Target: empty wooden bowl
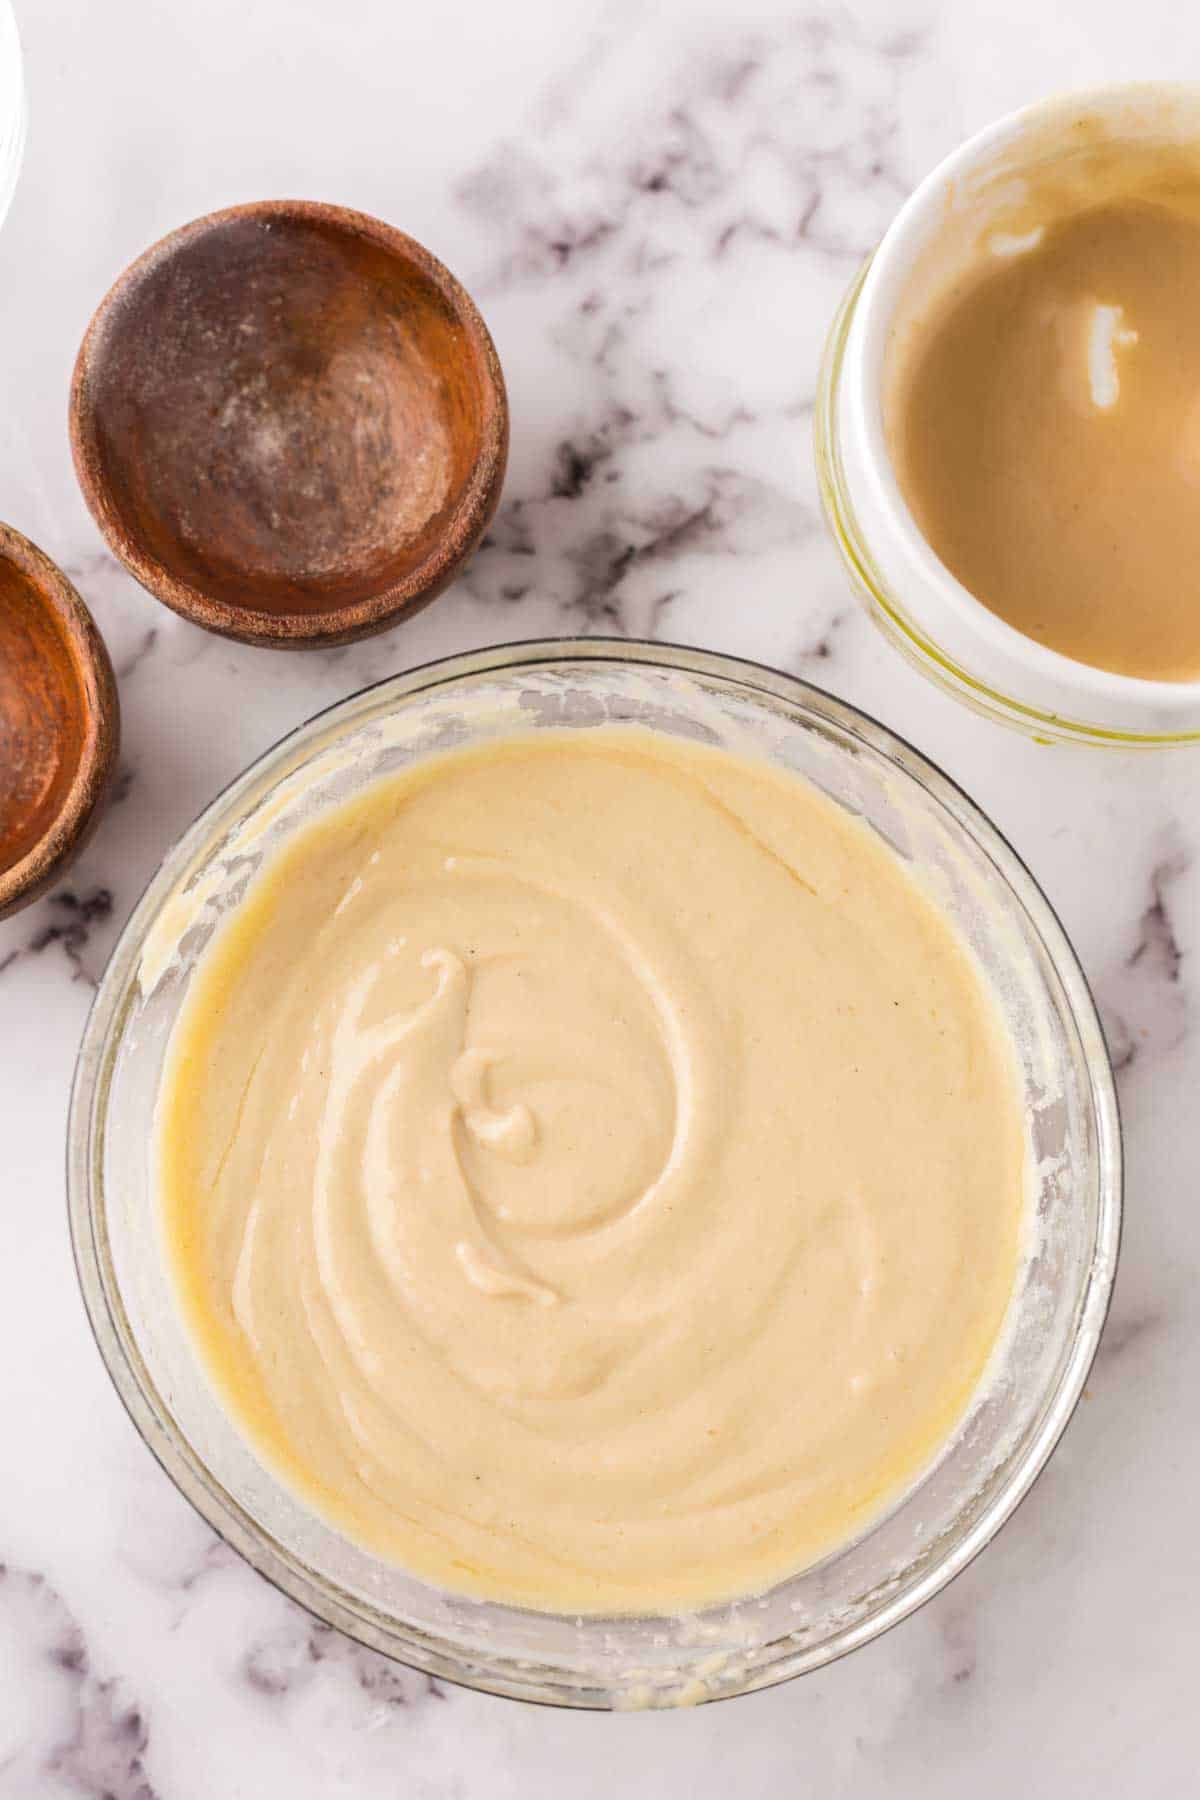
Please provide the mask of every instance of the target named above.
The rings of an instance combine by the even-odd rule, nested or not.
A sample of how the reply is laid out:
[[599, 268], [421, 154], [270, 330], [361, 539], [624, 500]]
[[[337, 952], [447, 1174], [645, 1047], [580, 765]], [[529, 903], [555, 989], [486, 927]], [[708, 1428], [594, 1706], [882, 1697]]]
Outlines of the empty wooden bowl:
[[115, 764], [119, 738], [119, 712], [116, 686], [108, 653], [88, 611], [72, 585], [51, 560], [14, 529], [0, 525], [0, 918], [35, 900], [58, 877], [89, 836]]
[[501, 368], [487, 328], [466, 291], [434, 256], [400, 231], [363, 214], [319, 203], [280, 201], [229, 208], [186, 225], [150, 249], [121, 276], [91, 320], [77, 359], [70, 403], [71, 443], [84, 498], [111, 548], [145, 587], [182, 615], [223, 635], [262, 645], [299, 647], [341, 644], [383, 629], [427, 603], [450, 581], [478, 543], [498, 503], [507, 454], [508, 412]]

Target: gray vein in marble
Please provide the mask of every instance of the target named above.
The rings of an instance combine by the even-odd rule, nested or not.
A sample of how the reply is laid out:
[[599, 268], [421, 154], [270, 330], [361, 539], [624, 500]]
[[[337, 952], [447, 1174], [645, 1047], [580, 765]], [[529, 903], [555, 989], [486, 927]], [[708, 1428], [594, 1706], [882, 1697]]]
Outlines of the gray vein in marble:
[[[560, 607], [566, 624], [582, 632], [609, 631], [617, 635], [649, 634], [663, 603], [678, 598], [684, 584], [674, 574], [675, 566], [690, 557], [731, 556], [804, 540], [815, 526], [808, 507], [729, 467], [711, 466], [694, 471], [679, 491], [635, 502], [630, 496], [617, 500], [595, 476], [614, 452], [603, 430], [585, 442], [559, 442], [546, 492], [538, 497], [513, 499], [503, 505], [485, 544], [463, 579], [467, 589], [478, 598], [513, 604], [534, 590]], [[669, 568], [674, 578], [664, 588], [659, 575]]]
[[177, 1630], [183, 1624], [192, 1606], [225, 1578], [256, 1581], [241, 1557], [221, 1539], [201, 1525], [198, 1519], [194, 1522], [201, 1532], [201, 1547], [195, 1555], [188, 1553], [185, 1545], [181, 1560], [176, 1561], [180, 1533], [172, 1531], [164, 1544], [142, 1533], [135, 1544], [125, 1545], [118, 1551], [118, 1560], [124, 1573], [161, 1594], [167, 1602], [171, 1631]]
[[1167, 907], [1169, 889], [1190, 867], [1190, 858], [1184, 851], [1177, 851], [1154, 868], [1151, 877], [1151, 900], [1140, 920], [1139, 941], [1127, 960], [1127, 967], [1134, 968], [1145, 959], [1169, 982], [1178, 982], [1183, 958]]
[[[770, 391], [746, 395], [736, 373], [744, 358], [731, 344], [713, 381], [697, 387], [692, 363], [705, 330], [680, 298], [694, 288], [718, 331], [726, 263], [736, 238], [752, 238], [777, 254], [816, 257], [836, 283], [880, 235], [908, 181], [897, 161], [899, 95], [921, 41], [912, 34], [872, 34], [848, 16], [815, 10], [774, 31], [735, 35], [696, 24], [649, 90], [631, 103], [618, 146], [589, 113], [594, 77], [582, 63], [571, 72], [573, 106], [548, 105], [544, 132], [506, 143], [458, 186], [457, 197], [495, 246], [491, 271], [473, 284], [486, 300], [519, 287], [542, 316], [545, 336], [578, 376], [574, 415], [548, 449], [545, 484], [512, 491], [464, 582], [475, 601], [508, 606], [535, 597], [556, 611], [564, 630], [654, 635], [676, 600], [686, 599], [701, 570], [676, 567], [691, 557], [764, 554], [782, 542], [800, 544], [819, 533], [817, 508], [792, 479], [763, 478], [779, 452], [762, 433], [803, 423], [812, 411], [812, 376], [801, 363], [779, 362]], [[822, 637], [814, 654], [826, 661], [831, 640]], [[712, 461], [717, 442], [729, 453]]]
[[135, 783], [136, 773], [132, 766], [121, 763], [112, 782], [107, 803], [111, 808], [119, 807], [127, 801]]
[[72, 1786], [97, 1800], [158, 1800], [157, 1791], [146, 1778], [142, 1759], [150, 1737], [143, 1716], [136, 1706], [126, 1705], [117, 1681], [96, 1682], [86, 1675], [82, 1683], [76, 1736], [53, 1753], [48, 1765], [49, 1771], [68, 1780]]
[[[814, 9], [775, 32], [757, 32], [732, 45], [711, 39], [682, 49], [641, 116], [629, 118], [625, 155], [580, 136], [578, 118], [603, 62], [575, 73], [576, 112], [557, 111], [539, 157], [526, 142], [512, 144], [461, 183], [457, 197], [477, 214], [509, 224], [516, 239], [483, 291], [578, 270], [581, 263], [611, 263], [625, 276], [636, 269], [656, 216], [666, 209], [699, 215], [706, 254], [722, 257], [740, 234], [783, 249], [808, 248], [850, 262], [869, 252], [910, 182], [897, 157], [898, 103], [902, 82], [924, 45], [918, 32], [873, 35], [847, 14]], [[874, 197], [865, 229], [846, 230], [839, 201], [847, 191]], [[761, 193], [773, 184], [752, 179], [764, 165], [775, 179], [768, 204]], [[554, 155], [570, 128], [571, 156]], [[747, 191], [761, 202], [747, 206]]]
[[291, 1623], [281, 1632], [252, 1646], [241, 1661], [241, 1676], [253, 1690], [274, 1701], [302, 1693], [323, 1670], [342, 1670], [366, 1699], [387, 1712], [448, 1699], [446, 1689], [433, 1677], [415, 1672], [351, 1640], [330, 1627], [312, 1620], [296, 1608]]
[[115, 575], [123, 580], [129, 579], [123, 566], [111, 552], [103, 548], [93, 548], [63, 561], [62, 568], [69, 580], [79, 588], [86, 599], [86, 589], [95, 583], [108, 580]]
[[798, 652], [797, 663], [802, 668], [807, 664], [829, 662], [833, 656], [837, 637], [852, 615], [852, 610], [849, 606], [839, 608], [828, 619], [816, 638]]
[[43, 904], [43, 909], [50, 917], [28, 939], [25, 945], [8, 951], [0, 960], [0, 976], [24, 956], [38, 956], [55, 946], [61, 950], [72, 970], [72, 979], [97, 986], [97, 977], [85, 963], [84, 956], [96, 926], [108, 920], [113, 912], [113, 893], [107, 886], [96, 886], [83, 893], [68, 889], [51, 894]]
[[119, 680], [124, 681], [129, 680], [140, 668], [153, 651], [158, 641], [159, 635], [158, 627], [152, 626], [146, 629], [138, 643], [116, 668], [116, 673]]
[[960, 1687], [972, 1680], [976, 1673], [978, 1659], [977, 1630], [974, 1610], [955, 1598], [944, 1600], [938, 1612], [938, 1622], [948, 1671], [947, 1684], [952, 1687]]
[[1135, 941], [1120, 967], [1100, 985], [1101, 1009], [1114, 1068], [1120, 1076], [1149, 1058], [1169, 1052], [1180, 1044], [1187, 1029], [1188, 1000], [1183, 979], [1183, 954], [1172, 914], [1172, 888], [1189, 870], [1192, 858], [1187, 850], [1173, 841], [1152, 867], [1149, 879], [1149, 899], [1137, 923]]
[[568, 439], [562, 441], [556, 446], [550, 492], [550, 498], [575, 499], [580, 497], [596, 475], [597, 471], [613, 454], [613, 447], [595, 433], [586, 443], [578, 443]]
[[1106, 1324], [1097, 1354], [1097, 1360], [1102, 1363], [1114, 1360], [1132, 1348], [1140, 1345], [1157, 1333], [1165, 1322], [1166, 1315], [1160, 1308], [1152, 1307], [1141, 1311], [1132, 1312], [1126, 1316], [1111, 1316]]
[[[158, 1795], [146, 1775], [143, 1761], [149, 1734], [142, 1712], [116, 1679], [100, 1679], [93, 1671], [83, 1630], [62, 1597], [39, 1573], [0, 1564], [0, 1606], [14, 1610], [22, 1641], [60, 1675], [67, 1691], [72, 1717], [72, 1730], [49, 1750], [44, 1761], [45, 1772], [94, 1800], [158, 1800]], [[0, 1772], [23, 1758], [27, 1746], [15, 1745]]]
[[663, 368], [655, 368], [650, 373], [662, 417], [667, 425], [682, 424], [700, 436], [711, 441], [726, 441], [740, 426], [753, 425], [762, 416], [740, 404], [734, 405], [715, 423], [705, 421], [679, 403], [674, 394], [674, 385], [670, 372]]
[[657, 640], [668, 634], [664, 630], [665, 622], [674, 603], [683, 597], [683, 589], [672, 589], [666, 591], [650, 602], [643, 627], [644, 634], [648, 639]]
[[213, 1575], [233, 1569], [242, 1570], [245, 1566], [243, 1560], [233, 1549], [220, 1538], [213, 1535], [205, 1547], [198, 1561], [181, 1575], [173, 1585], [182, 1593], [193, 1594]]

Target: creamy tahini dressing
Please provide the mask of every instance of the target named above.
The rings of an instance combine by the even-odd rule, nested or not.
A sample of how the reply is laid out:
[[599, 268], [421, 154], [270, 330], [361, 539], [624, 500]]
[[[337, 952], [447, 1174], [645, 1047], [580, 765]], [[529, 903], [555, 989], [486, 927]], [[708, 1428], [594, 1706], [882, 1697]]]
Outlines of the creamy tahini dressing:
[[897, 314], [886, 358], [884, 409], [890, 458], [913, 518], [942, 563], [991, 611], [1040, 644], [1102, 670], [1153, 680], [1200, 681], [1200, 153], [1194, 143], [1121, 143], [1084, 116], [1053, 154], [1026, 147], [1031, 166], [1019, 178], [1003, 167], [960, 202], [918, 262]]
[[674, 1611], [759, 1590], [857, 1534], [933, 1460], [964, 1413], [1000, 1332], [1019, 1260], [1026, 1148], [1013, 1055], [983, 978], [952, 930], [883, 842], [806, 783], [718, 752], [625, 729], [534, 736], [430, 759], [309, 826], [269, 862], [204, 958], [175, 1031], [158, 1114], [165, 1236], [196, 1345], [229, 1409], [261, 1454], [326, 1517], [366, 1546], [449, 1588], [538, 1608]]

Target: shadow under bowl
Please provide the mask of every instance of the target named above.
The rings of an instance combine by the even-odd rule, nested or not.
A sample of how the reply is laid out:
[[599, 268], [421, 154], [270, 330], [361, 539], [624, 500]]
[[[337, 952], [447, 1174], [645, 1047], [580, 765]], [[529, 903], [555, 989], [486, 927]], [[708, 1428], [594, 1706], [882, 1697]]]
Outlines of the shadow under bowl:
[[501, 367], [486, 326], [466, 291], [434, 256], [398, 230], [358, 212], [318, 203], [279, 200], [235, 207], [196, 219], [153, 246], [121, 276], [94, 314], [77, 357], [70, 402], [71, 445], [84, 498], [112, 550], [148, 590], [184, 617], [223, 635], [263, 646], [312, 647], [344, 643], [380, 631], [424, 605], [445, 587], [474, 550], [498, 503], [507, 456], [508, 412]]

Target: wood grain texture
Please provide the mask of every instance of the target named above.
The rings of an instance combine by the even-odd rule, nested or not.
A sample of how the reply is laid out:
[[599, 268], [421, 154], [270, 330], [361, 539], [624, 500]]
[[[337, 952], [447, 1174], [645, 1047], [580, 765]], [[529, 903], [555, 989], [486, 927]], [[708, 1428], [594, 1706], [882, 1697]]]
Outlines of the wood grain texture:
[[113, 550], [146, 588], [182, 615], [222, 635], [267, 646], [308, 647], [348, 642], [385, 628], [439, 594], [475, 548], [498, 503], [507, 456], [508, 410], [501, 368], [487, 328], [465, 290], [429, 252], [399, 231], [366, 215], [318, 203], [280, 200], [232, 208], [198, 219], [154, 245], [123, 274], [99, 307], [82, 342], [71, 389], [70, 426], [76, 470], [87, 504]]
[[84, 843], [94, 825], [115, 764], [119, 741], [119, 707], [109, 655], [82, 599], [54, 563], [12, 527], [0, 526], [0, 918], [29, 903], [53, 883]]

